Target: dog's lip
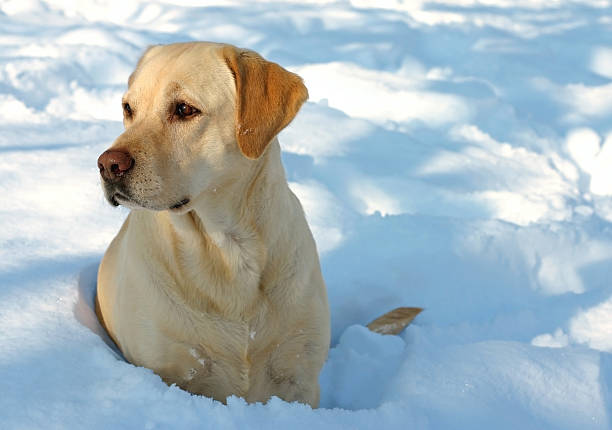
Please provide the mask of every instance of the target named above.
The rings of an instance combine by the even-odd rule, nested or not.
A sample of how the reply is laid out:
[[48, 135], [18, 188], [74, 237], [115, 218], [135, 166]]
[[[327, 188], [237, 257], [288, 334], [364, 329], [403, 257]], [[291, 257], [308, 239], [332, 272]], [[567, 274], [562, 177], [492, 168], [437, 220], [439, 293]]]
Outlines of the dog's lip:
[[189, 198], [185, 198], [171, 206], [170, 207], [171, 210], [179, 209], [186, 205], [190, 202], [190, 200]]
[[[134, 203], [131, 198], [120, 192], [115, 191], [110, 197], [109, 200], [112, 205], [117, 206], [124, 203]], [[184, 198], [168, 208], [171, 210], [176, 210], [181, 209], [185, 206], [190, 203], [190, 198]]]
[[128, 202], [131, 200], [126, 196], [118, 192], [115, 192], [111, 197], [111, 203], [116, 206], [118, 206], [121, 202], [118, 200], [122, 200]]

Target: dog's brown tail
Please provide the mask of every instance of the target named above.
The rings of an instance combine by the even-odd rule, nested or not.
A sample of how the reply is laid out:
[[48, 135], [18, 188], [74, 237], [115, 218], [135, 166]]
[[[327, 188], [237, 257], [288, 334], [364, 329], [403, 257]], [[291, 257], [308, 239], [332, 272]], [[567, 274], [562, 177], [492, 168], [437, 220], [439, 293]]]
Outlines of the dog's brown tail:
[[367, 325], [367, 328], [374, 332], [385, 335], [387, 334], [396, 335], [400, 333], [405, 327], [409, 325], [412, 321], [423, 309], [416, 307], [399, 307], [389, 312], [374, 320]]

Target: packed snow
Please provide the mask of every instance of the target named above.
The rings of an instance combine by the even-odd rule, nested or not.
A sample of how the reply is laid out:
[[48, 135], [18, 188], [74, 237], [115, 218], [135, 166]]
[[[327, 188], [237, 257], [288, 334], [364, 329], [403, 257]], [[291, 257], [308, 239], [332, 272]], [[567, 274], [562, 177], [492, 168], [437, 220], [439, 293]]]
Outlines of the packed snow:
[[[612, 48], [612, 6], [610, 0], [423, 0], [266, 2], [196, 1], [1, 0], [0, 5], [0, 309], [0, 429], [268, 428], [433, 429], [612, 429]], [[321, 375], [322, 399], [319, 410], [274, 398], [266, 404], [249, 404], [233, 396], [226, 405], [167, 386], [152, 371], [125, 363], [98, 326], [92, 310], [97, 264], [128, 210], [110, 207], [102, 197], [95, 159], [122, 131], [120, 99], [136, 60], [148, 45], [193, 40], [221, 41], [253, 49], [304, 77], [311, 98], [280, 138], [288, 181], [304, 206], [320, 252], [332, 313], [332, 346]], [[418, 306], [426, 309], [400, 336], [381, 336], [364, 328], [369, 321], [396, 306]]]

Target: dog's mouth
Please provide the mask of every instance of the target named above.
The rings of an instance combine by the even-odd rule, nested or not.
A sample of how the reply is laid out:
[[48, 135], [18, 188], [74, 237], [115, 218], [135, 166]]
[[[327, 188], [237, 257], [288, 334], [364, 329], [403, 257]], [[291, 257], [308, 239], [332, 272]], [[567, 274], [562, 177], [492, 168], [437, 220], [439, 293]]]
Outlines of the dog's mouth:
[[190, 201], [190, 199], [186, 198], [169, 207], [170, 210], [176, 210], [181, 208], [188, 204]]
[[129, 197], [126, 196], [118, 192], [116, 192], [109, 197], [109, 201], [114, 207], [118, 206], [122, 203], [128, 202], [130, 201]]
[[108, 202], [115, 207], [122, 205], [131, 208], [141, 208], [155, 210], [157, 211], [167, 209], [174, 211], [178, 211], [182, 209], [190, 203], [190, 199], [186, 197], [171, 205], [167, 206], [163, 204], [153, 204], [153, 202], [142, 201], [142, 200], [134, 197], [121, 187], [114, 186], [112, 187], [106, 187], [105, 194]]
[[[127, 196], [121, 193], [116, 192], [109, 199], [110, 203], [114, 206], [118, 206], [121, 204], [125, 205], [127, 203], [138, 204], [131, 199]], [[190, 199], [185, 198], [169, 207], [169, 209], [173, 211], [178, 210], [185, 207], [190, 201]], [[145, 207], [147, 206], [142, 206]]]

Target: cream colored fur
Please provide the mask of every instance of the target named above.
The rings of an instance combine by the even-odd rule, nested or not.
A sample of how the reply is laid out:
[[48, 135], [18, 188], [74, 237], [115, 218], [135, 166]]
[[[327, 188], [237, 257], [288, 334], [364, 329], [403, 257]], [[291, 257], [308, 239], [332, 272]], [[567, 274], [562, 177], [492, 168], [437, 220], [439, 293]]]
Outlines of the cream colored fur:
[[[330, 324], [326, 291], [314, 242], [299, 201], [288, 187], [280, 158], [280, 147], [275, 135], [291, 120], [308, 94], [299, 78], [249, 51], [211, 43], [192, 43], [153, 47], [144, 54], [130, 80], [124, 100], [134, 113], [125, 119], [125, 131], [110, 148], [128, 151], [135, 160], [133, 169], [121, 180], [127, 198], [116, 195], [116, 201], [133, 209], [104, 256], [98, 274], [98, 314], [109, 333], [129, 362], [152, 369], [168, 383], [223, 401], [230, 395], [243, 396], [248, 402], [265, 401], [273, 396], [317, 406], [319, 401], [318, 375], [327, 355], [330, 336]], [[173, 109], [182, 101], [202, 112], [186, 121], [173, 118]], [[170, 207], [187, 198], [190, 202], [176, 210]], [[110, 185], [104, 187], [109, 200], [116, 190]]]

